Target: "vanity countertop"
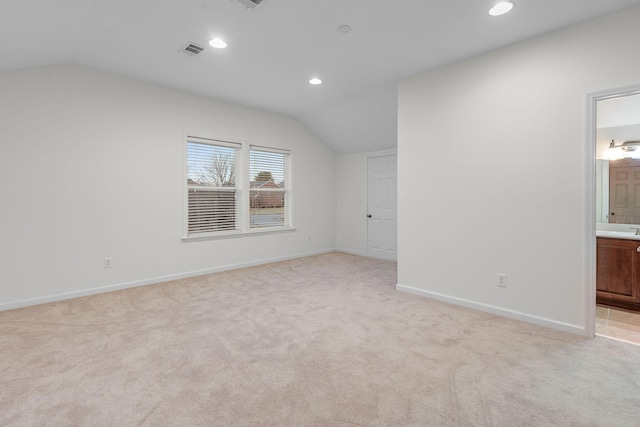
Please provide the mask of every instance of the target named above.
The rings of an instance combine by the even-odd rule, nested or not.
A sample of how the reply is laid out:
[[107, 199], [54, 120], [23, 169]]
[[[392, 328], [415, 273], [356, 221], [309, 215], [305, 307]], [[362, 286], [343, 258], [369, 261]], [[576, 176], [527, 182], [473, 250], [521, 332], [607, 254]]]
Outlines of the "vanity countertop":
[[616, 231], [600, 230], [596, 230], [596, 237], [611, 238], [619, 239], [634, 240], [640, 240], [640, 235], [636, 235], [634, 231]]

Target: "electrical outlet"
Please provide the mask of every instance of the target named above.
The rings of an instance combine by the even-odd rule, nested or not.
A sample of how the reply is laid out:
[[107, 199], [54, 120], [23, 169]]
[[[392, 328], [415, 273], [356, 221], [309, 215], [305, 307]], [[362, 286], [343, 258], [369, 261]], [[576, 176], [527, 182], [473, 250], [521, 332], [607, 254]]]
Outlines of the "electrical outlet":
[[498, 287], [501, 287], [506, 288], [507, 286], [507, 274], [499, 273], [498, 274]]
[[110, 257], [105, 257], [104, 260], [104, 268], [107, 269], [112, 268], [112, 258]]

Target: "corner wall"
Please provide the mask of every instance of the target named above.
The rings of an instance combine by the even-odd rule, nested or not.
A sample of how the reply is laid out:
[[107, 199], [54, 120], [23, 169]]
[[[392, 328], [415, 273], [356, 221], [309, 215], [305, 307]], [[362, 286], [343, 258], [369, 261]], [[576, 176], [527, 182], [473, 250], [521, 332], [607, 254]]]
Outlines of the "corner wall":
[[[595, 214], [587, 211], [585, 158], [587, 153], [586, 119], [587, 93], [640, 83], [640, 56], [634, 54], [640, 34], [640, 6], [625, 11], [558, 31], [403, 80], [399, 86], [398, 193], [398, 246], [399, 288], [425, 295], [579, 333], [586, 333], [588, 318], [586, 307], [587, 244], [596, 235], [585, 231], [588, 217]], [[497, 273], [508, 274], [508, 288], [497, 287]]]
[[[335, 250], [335, 155], [297, 121], [288, 117], [221, 101], [75, 65], [64, 65], [0, 73], [0, 193], [2, 197], [0, 216], [0, 281], [0, 309], [13, 307], [223, 269]], [[291, 149], [293, 154], [295, 232], [182, 243], [184, 137], [186, 133]], [[112, 257], [113, 269], [103, 269], [103, 257]]]

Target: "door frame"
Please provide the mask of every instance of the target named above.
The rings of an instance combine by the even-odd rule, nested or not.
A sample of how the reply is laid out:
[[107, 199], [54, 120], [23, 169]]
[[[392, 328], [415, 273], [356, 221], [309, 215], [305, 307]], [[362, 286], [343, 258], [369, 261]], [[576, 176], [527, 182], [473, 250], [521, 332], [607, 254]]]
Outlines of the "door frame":
[[584, 310], [585, 316], [585, 335], [589, 337], [595, 337], [596, 306], [596, 161], [596, 142], [597, 122], [596, 118], [598, 101], [640, 94], [640, 84], [599, 91], [587, 94], [587, 101], [585, 167], [586, 180], [585, 191], [586, 214], [585, 227], [585, 306]]

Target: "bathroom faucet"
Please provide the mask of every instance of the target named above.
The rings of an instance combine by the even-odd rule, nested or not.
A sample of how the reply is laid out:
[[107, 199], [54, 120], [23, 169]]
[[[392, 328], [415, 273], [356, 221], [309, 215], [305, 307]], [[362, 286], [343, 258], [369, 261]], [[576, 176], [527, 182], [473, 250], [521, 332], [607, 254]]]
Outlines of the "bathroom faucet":
[[640, 226], [636, 226], [638, 227], [631, 227], [631, 229], [635, 229], [635, 235], [640, 235]]

